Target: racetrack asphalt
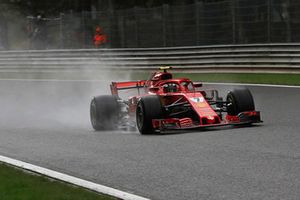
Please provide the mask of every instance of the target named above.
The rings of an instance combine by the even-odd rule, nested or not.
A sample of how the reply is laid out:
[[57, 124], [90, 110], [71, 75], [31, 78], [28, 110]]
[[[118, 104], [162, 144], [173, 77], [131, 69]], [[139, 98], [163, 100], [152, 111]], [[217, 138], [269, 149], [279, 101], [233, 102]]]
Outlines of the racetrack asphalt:
[[[109, 92], [108, 83], [96, 82], [15, 81], [0, 80], [0, 102], [1, 106], [0, 119], [0, 154], [88, 180], [101, 184], [156, 200], [212, 200], [269, 199], [300, 200], [300, 113], [299, 109], [300, 93], [300, 88], [249, 87], [253, 94], [257, 109], [262, 112], [263, 124], [250, 127], [238, 128], [226, 127], [171, 134], [143, 136], [136, 132], [109, 131], [105, 132], [96, 132], [92, 130], [89, 120], [89, 104], [92, 96]], [[224, 95], [232, 86], [208, 85], [209, 88], [219, 88]]]

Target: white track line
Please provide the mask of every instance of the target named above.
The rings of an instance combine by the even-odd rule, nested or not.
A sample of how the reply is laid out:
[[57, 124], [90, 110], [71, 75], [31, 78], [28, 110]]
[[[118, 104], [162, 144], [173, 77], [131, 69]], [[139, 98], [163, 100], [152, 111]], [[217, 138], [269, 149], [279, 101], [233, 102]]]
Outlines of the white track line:
[[242, 83], [226, 83], [210, 82], [203, 82], [203, 84], [216, 85], [230, 85], [245, 86], [251, 86], [266, 87], [276, 87], [291, 88], [300, 88], [300, 86], [286, 85], [278, 85], [272, 84], [274, 85], [270, 84], [258, 84]]
[[135, 195], [115, 189], [88, 181], [68, 175], [51, 170], [24, 162], [10, 158], [3, 156], [0, 155], [0, 161], [14, 166], [40, 174], [59, 180], [79, 186], [95, 191], [100, 193], [105, 194], [125, 200], [151, 200], [149, 199]]

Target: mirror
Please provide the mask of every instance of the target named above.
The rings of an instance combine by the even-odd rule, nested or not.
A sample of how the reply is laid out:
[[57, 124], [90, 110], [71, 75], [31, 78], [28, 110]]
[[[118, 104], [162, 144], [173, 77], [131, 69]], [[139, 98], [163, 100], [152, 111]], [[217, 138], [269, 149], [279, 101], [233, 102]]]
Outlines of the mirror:
[[194, 87], [197, 88], [202, 87], [204, 85], [201, 83], [193, 83]]

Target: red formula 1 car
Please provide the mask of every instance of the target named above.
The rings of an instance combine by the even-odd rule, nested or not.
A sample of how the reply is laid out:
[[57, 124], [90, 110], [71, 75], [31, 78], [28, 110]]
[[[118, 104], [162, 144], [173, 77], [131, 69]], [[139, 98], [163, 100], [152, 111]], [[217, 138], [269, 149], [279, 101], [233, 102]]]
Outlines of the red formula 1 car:
[[[171, 67], [161, 67], [161, 71], [153, 73], [149, 80], [145, 80], [124, 82], [112, 82], [110, 86], [112, 95], [105, 95], [94, 97], [91, 102], [90, 109], [90, 114], [92, 126], [96, 130], [108, 130], [120, 128], [133, 128], [137, 127], [141, 134], [150, 134], [170, 130], [176, 130], [218, 126], [229, 125], [249, 124], [261, 122], [260, 116], [260, 112], [255, 110], [253, 98], [249, 90], [245, 88], [238, 88], [228, 92], [226, 100], [219, 96], [218, 90], [201, 90], [202, 84], [193, 82], [187, 78], [174, 79], [172, 74], [166, 71]], [[124, 100], [119, 97], [119, 90], [137, 89], [138, 95], [132, 96]]]

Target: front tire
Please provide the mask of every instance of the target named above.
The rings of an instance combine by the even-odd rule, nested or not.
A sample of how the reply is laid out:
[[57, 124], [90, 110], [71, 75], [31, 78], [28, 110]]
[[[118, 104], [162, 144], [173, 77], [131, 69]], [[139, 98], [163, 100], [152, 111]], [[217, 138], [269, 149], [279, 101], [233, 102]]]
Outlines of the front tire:
[[255, 110], [255, 107], [253, 98], [251, 93], [249, 89], [245, 88], [238, 88], [231, 91], [229, 92], [226, 99], [228, 103], [227, 104], [227, 113], [230, 115], [237, 115], [241, 112], [247, 111], [251, 111]]
[[90, 105], [90, 117], [92, 126], [96, 131], [107, 130], [111, 130], [115, 129], [115, 126], [118, 122], [119, 115], [120, 111], [120, 107], [118, 101], [117, 102], [117, 97], [109, 95], [101, 95], [103, 96], [98, 96], [93, 98]]
[[161, 102], [159, 96], [158, 96], [152, 95], [154, 96], [145, 96], [140, 99], [137, 105], [136, 113], [136, 117], [137, 125], [138, 129], [141, 134], [153, 134], [156, 132], [155, 131], [152, 124], [152, 120], [162, 118], [163, 113], [162, 108]]

